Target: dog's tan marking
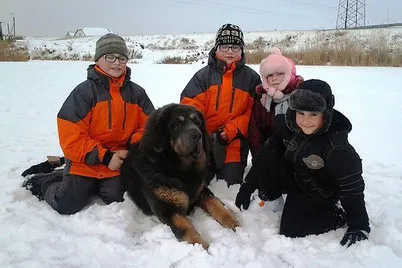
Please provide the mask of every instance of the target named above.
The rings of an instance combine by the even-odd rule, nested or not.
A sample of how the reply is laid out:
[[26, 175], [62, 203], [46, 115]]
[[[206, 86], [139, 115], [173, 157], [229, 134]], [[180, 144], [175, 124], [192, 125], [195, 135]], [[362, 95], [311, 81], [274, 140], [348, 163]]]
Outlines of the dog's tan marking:
[[176, 214], [172, 216], [172, 224], [177, 228], [182, 231], [183, 231], [183, 235], [182, 240], [189, 242], [187, 243], [195, 244], [197, 243], [202, 245], [204, 249], [208, 249], [209, 245], [207, 242], [202, 239], [200, 235], [196, 230], [188, 218], [182, 215]]
[[196, 118], [196, 114], [195, 113], [191, 113], [189, 117], [191, 118], [189, 119], [195, 119]]
[[185, 117], [181, 115], [179, 116], [178, 117], [179, 121], [185, 121]]
[[231, 211], [225, 208], [223, 203], [216, 197], [211, 197], [203, 198], [199, 203], [200, 207], [207, 212], [217, 221], [223, 226], [227, 228], [229, 228], [235, 231], [235, 228], [239, 226], [239, 223], [235, 218], [231, 212]]
[[201, 193], [204, 189], [206, 187], [204, 183], [203, 182], [197, 190], [196, 193], [196, 197], [198, 200], [198, 196], [199, 197]]
[[181, 191], [175, 190], [176, 189], [171, 189], [164, 187], [160, 187], [156, 189], [154, 189], [154, 193], [158, 198], [174, 205], [183, 209], [184, 212], [187, 212], [189, 205], [189, 198], [187, 194]]

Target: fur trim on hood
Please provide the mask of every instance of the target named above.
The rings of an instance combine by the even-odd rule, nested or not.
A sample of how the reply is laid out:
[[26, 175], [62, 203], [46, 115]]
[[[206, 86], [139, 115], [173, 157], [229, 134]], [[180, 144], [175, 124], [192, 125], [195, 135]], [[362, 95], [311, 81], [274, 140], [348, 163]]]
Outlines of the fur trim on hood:
[[312, 92], [313, 91], [301, 89], [298, 89], [292, 93], [289, 99], [289, 107], [294, 110], [301, 111], [319, 112], [323, 112], [327, 109], [327, 105], [325, 100], [323, 96], [321, 94]]

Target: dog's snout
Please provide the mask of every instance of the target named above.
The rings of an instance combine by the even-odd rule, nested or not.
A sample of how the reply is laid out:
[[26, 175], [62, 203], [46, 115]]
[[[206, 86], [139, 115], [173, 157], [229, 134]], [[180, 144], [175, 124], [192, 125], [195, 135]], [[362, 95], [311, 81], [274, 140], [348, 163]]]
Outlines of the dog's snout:
[[186, 156], [195, 155], [199, 153], [202, 149], [203, 143], [203, 135], [200, 129], [195, 125], [187, 125], [177, 131], [176, 135], [178, 136], [174, 139], [173, 144], [174, 149], [179, 155]]

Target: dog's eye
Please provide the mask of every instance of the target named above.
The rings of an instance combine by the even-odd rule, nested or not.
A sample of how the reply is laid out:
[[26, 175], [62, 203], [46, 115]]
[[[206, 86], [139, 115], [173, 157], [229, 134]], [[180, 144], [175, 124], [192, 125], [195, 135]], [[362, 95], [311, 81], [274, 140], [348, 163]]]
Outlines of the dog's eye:
[[198, 117], [193, 117], [195, 118], [191, 118], [191, 119], [196, 125], [201, 126], [201, 122]]

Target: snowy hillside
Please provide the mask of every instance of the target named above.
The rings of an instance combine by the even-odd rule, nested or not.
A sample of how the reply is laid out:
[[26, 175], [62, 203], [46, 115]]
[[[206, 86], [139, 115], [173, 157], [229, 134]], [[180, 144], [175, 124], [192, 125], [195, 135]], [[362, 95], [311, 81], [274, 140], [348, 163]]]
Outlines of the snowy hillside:
[[[389, 46], [390, 51], [402, 51], [402, 27], [394, 27], [387, 28], [344, 30], [296, 31], [281, 31], [247, 32], [244, 33], [246, 45], [247, 49], [254, 49], [258, 47], [263, 47], [270, 48], [274, 45], [286, 50], [294, 50], [304, 49], [314, 46], [320, 46], [331, 47], [339, 45], [341, 43], [348, 43], [357, 42], [367, 49], [371, 45], [386, 42]], [[187, 58], [189, 63], [203, 63], [207, 59], [207, 55], [214, 43], [215, 33], [195, 33], [191, 34], [125, 36], [129, 48], [131, 52], [132, 62], [139, 63], [156, 63], [168, 56]], [[29, 37], [24, 40], [20, 41], [19, 45], [27, 48], [31, 59], [48, 59], [61, 60], [65, 59], [82, 60], [92, 60], [95, 49], [95, 42], [100, 37], [58, 38], [31, 38]]]

